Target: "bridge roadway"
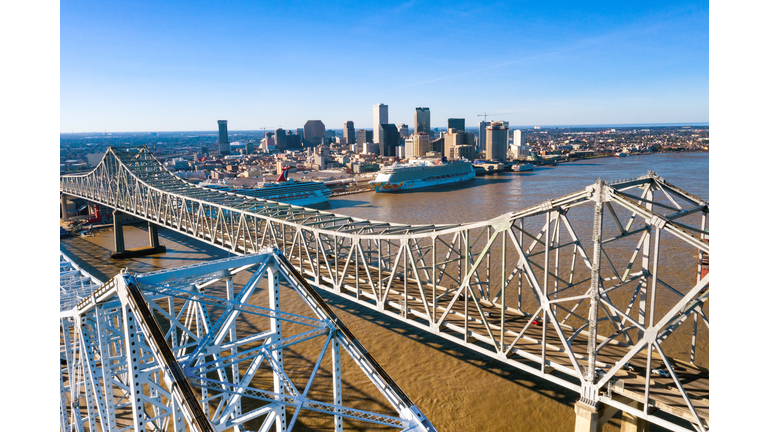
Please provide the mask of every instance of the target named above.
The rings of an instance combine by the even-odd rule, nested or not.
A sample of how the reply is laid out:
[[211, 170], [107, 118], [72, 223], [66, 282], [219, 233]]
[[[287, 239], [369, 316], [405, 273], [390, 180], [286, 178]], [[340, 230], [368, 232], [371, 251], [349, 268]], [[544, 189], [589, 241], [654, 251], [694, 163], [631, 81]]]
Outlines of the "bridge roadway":
[[[480, 224], [410, 226], [369, 221], [197, 188], [166, 172], [146, 148], [125, 150], [111, 149], [97, 168], [87, 175], [62, 177], [62, 192], [96, 202], [194, 237], [235, 253], [245, 253], [265, 244], [276, 243], [302, 273], [314, 285], [579, 393], [587, 406], [606, 405], [673, 430], [690, 430], [657, 411], [690, 421], [693, 430], [708, 430], [708, 371], [664, 355], [660, 344], [690, 316], [695, 317], [691, 354], [694, 358], [696, 325], [700, 316], [709, 325], [701, 305], [708, 300], [708, 277], [700, 273], [695, 286], [673, 288], [661, 280], [658, 265], [660, 232], [677, 237], [683, 244], [697, 248], [700, 260], [708, 252], [707, 203], [669, 184], [654, 174], [609, 185], [603, 184]], [[596, 248], [590, 259], [567, 217], [568, 210], [586, 203], [595, 203], [594, 245], [634, 238], [635, 252], [622, 275], [605, 250]], [[534, 313], [505, 305], [510, 293], [504, 291], [515, 276], [527, 282], [540, 307]], [[669, 288], [681, 298], [671, 308], [657, 310], [662, 319], [654, 318], [657, 286]], [[618, 306], [608, 292], [625, 288], [637, 282], [630, 304]], [[602, 237], [603, 207], [616, 222], [613, 237]], [[573, 248], [570, 273], [561, 274], [558, 265], [564, 248]], [[501, 289], [490, 275], [499, 269], [490, 264], [492, 254], [501, 255]], [[648, 370], [676, 365], [671, 378], [652, 377]], [[605, 326], [598, 332], [598, 321], [606, 321], [618, 329], [614, 335], [605, 335]], [[614, 276], [600, 273], [603, 254]], [[593, 275], [580, 281], [577, 264]], [[702, 215], [700, 227], [690, 224], [691, 215]], [[545, 326], [532, 324], [533, 315], [544, 317]], [[539, 233], [526, 228], [544, 220]], [[556, 300], [567, 288], [572, 292], [567, 300]], [[569, 317], [555, 316], [554, 305]], [[630, 272], [634, 265], [643, 266], [640, 272]], [[440, 281], [457, 282], [446, 288]], [[623, 369], [631, 363], [634, 373]], [[507, 259], [513, 272], [506, 272]], [[581, 304], [588, 299], [589, 311]]]

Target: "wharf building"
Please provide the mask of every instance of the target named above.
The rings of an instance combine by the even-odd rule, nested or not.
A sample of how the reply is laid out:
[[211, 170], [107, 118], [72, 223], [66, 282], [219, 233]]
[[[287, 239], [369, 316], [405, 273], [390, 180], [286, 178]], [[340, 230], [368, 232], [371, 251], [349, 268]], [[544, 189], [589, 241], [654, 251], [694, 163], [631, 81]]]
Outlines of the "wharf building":
[[426, 133], [426, 134], [431, 136], [432, 132], [430, 129], [430, 112], [429, 108], [425, 107], [416, 107], [414, 115], [414, 134]]
[[418, 157], [425, 156], [427, 152], [431, 151], [429, 136], [425, 133], [420, 134], [414, 134], [405, 140], [405, 158], [409, 159]]
[[305, 147], [314, 147], [323, 143], [323, 139], [325, 138], [325, 126], [322, 121], [318, 120], [310, 120], [305, 123], [303, 130], [304, 132], [304, 138], [303, 142]]
[[494, 121], [485, 129], [486, 135], [485, 141], [486, 143], [486, 151], [485, 160], [493, 160], [506, 161], [507, 157], [508, 137], [508, 130], [504, 123], [500, 121]]
[[450, 127], [444, 137], [445, 142], [444, 147], [444, 156], [449, 159], [454, 160], [463, 158], [472, 161], [475, 157], [475, 137], [473, 133], [469, 133], [459, 130]]
[[388, 106], [382, 103], [373, 106], [373, 143], [380, 143], [380, 125], [388, 123]]
[[447, 130], [453, 129], [457, 131], [465, 131], [465, 119], [461, 118], [449, 118], [447, 121]]
[[343, 137], [345, 138], [346, 144], [356, 144], [356, 137], [354, 125], [354, 121], [345, 121], [343, 129]]
[[219, 140], [218, 139], [219, 153], [221, 155], [230, 155], [230, 144], [228, 139], [227, 120], [218, 120]]

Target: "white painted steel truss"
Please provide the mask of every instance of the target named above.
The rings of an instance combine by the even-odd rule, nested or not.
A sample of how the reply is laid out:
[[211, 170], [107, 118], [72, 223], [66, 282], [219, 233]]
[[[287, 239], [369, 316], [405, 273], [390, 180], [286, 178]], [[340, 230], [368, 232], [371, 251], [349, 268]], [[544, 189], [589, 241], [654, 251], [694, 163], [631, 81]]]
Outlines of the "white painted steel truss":
[[[110, 148], [100, 165], [89, 174], [61, 177], [61, 193], [87, 199], [188, 235], [237, 254], [248, 254], [270, 245], [277, 246], [311, 284], [582, 394], [582, 401], [591, 404], [604, 403], [675, 431], [708, 430], [709, 404], [708, 372], [699, 352], [707, 348], [709, 275], [702, 271], [709, 252], [708, 203], [652, 174], [609, 183], [599, 181], [577, 192], [486, 221], [451, 225], [405, 225], [367, 220], [196, 187], [166, 171], [146, 148]], [[668, 369], [670, 378], [652, 376], [654, 369]]]
[[[61, 313], [61, 431], [112, 431], [131, 430], [180, 431], [267, 430], [290, 431], [309, 414], [309, 425], [324, 425], [340, 432], [348, 421], [357, 428], [362, 424], [400, 430], [434, 432], [434, 428], [279, 251], [266, 250], [260, 253], [145, 274], [134, 274], [124, 271]], [[350, 365], [357, 365], [359, 375], [368, 378], [372, 390], [378, 389], [390, 413], [373, 412], [356, 406], [345, 393], [342, 374], [349, 374]], [[287, 312], [280, 306], [291, 293], [312, 317]], [[246, 269], [253, 274], [241, 288], [233, 284], [233, 276]], [[302, 368], [294, 357], [283, 358], [286, 349], [308, 355]], [[259, 304], [258, 292], [266, 291], [269, 304]]]

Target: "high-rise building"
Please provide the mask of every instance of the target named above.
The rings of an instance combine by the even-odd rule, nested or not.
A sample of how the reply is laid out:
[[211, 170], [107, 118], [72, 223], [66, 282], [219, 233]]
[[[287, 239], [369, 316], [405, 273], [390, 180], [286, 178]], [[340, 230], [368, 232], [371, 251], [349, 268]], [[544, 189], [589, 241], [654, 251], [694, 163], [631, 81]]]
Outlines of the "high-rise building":
[[302, 128], [297, 128], [296, 130], [296, 134], [299, 138], [300, 142], [303, 143], [304, 137], [304, 129]]
[[219, 134], [219, 153], [222, 155], [230, 155], [230, 144], [228, 138], [227, 123], [229, 122], [226, 120], [218, 120]]
[[356, 144], [362, 144], [368, 142], [373, 142], [373, 131], [372, 131], [360, 129], [356, 131]]
[[399, 144], [400, 136], [397, 126], [393, 124], [381, 124], [381, 143], [379, 146], [380, 154], [382, 156], [389, 156], [393, 157], [396, 156], [396, 148]]
[[409, 137], [405, 139], [405, 158], [413, 158], [423, 156], [425, 156], [428, 151], [430, 151], [430, 143], [429, 136], [425, 133], [420, 134], [414, 134]]
[[450, 159], [458, 159], [463, 156], [468, 159], [471, 159], [466, 154], [471, 153], [471, 158], [474, 158], [474, 151], [470, 152], [462, 147], [465, 146], [471, 146], [473, 150], [475, 141], [473, 133], [467, 133], [461, 130], [457, 130], [450, 127], [444, 136], [445, 140], [444, 152], [444, 156]]
[[493, 121], [490, 125], [486, 127], [486, 153], [485, 158], [488, 160], [493, 160], [506, 161], [507, 157], [508, 135], [508, 129], [505, 127], [504, 122], [498, 121]]
[[521, 130], [517, 129], [513, 131], [513, 139], [514, 145], [520, 147], [525, 145], [525, 136], [524, 134]]
[[380, 143], [380, 124], [388, 124], [388, 106], [381, 103], [373, 106], [373, 142]]
[[430, 112], [429, 108], [425, 107], [415, 107], [414, 122], [414, 134], [426, 133], [426, 134], [431, 136], [432, 132], [430, 129]]
[[319, 120], [310, 120], [305, 123], [303, 130], [304, 132], [304, 147], [314, 147], [323, 143], [323, 139], [325, 136], [325, 127], [323, 122]]
[[486, 151], [486, 128], [491, 124], [486, 121], [480, 121], [478, 127], [478, 146], [477, 144], [478, 151]]
[[409, 130], [408, 125], [404, 124], [402, 124], [398, 126], [398, 130], [401, 138], [407, 138], [410, 134]]
[[294, 149], [301, 148], [301, 138], [300, 136], [295, 134], [291, 130], [287, 131], [286, 140], [286, 145], [288, 149]]
[[346, 140], [346, 144], [356, 144], [356, 137], [354, 125], [354, 121], [345, 121], [343, 131], [343, 136]]
[[449, 118], [447, 122], [447, 128], [450, 129], [454, 129], [457, 131], [465, 131], [465, 119], [461, 118]]
[[286, 131], [280, 128], [276, 129], [274, 134], [275, 142], [275, 146], [277, 150], [284, 150], [288, 148], [286, 136]]

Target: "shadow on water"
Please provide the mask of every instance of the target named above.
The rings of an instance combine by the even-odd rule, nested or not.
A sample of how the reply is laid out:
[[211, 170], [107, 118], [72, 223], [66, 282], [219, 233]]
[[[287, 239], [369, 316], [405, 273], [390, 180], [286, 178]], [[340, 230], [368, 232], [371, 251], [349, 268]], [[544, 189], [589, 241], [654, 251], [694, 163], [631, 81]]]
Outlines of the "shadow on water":
[[316, 290], [329, 305], [378, 326], [384, 330], [393, 332], [473, 366], [533, 391], [555, 402], [571, 406], [579, 399], [579, 395], [574, 392], [567, 391], [551, 382], [544, 380], [501, 362], [482, 355], [455, 343], [369, 309], [321, 290]]
[[329, 201], [327, 209], [330, 210], [340, 207], [376, 207], [371, 205], [370, 201], [360, 200], [345, 199], [341, 198], [342, 199], [335, 199], [331, 202]]
[[385, 193], [381, 193], [379, 194], [396, 195], [401, 195], [421, 193], [446, 192], [462, 190], [490, 184], [506, 183], [513, 181], [513, 177], [507, 173], [496, 173], [477, 177], [475, 180], [441, 185], [432, 186], [407, 190], [399, 190], [395, 192]]

